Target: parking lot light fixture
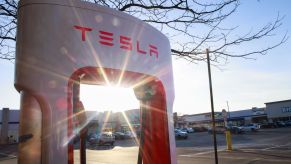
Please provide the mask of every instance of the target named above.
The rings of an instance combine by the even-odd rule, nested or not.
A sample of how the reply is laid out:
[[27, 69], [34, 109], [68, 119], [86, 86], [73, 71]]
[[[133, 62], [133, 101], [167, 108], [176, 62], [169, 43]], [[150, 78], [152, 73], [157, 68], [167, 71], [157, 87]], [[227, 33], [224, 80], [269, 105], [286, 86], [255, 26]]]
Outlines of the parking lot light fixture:
[[214, 145], [215, 160], [215, 164], [218, 164], [217, 146], [216, 136], [216, 132], [215, 127], [216, 127], [215, 122], [214, 107], [213, 100], [212, 83], [211, 75], [210, 62], [209, 55], [209, 51], [210, 50], [206, 49], [207, 60], [208, 70], [209, 82], [210, 96], [211, 104], [212, 126], [213, 137]]

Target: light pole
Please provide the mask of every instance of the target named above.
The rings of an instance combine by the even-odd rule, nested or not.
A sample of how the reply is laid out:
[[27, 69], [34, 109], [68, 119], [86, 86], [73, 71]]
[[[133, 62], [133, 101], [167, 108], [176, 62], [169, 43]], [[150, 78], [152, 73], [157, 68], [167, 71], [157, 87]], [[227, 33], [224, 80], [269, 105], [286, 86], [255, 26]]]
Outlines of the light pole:
[[230, 114], [228, 101], [226, 101], [227, 103], [228, 115], [228, 122], [230, 119]]
[[207, 61], [208, 69], [209, 83], [210, 93], [211, 105], [212, 121], [212, 128], [213, 138], [214, 146], [215, 160], [215, 164], [218, 164], [217, 145], [216, 136], [216, 132], [215, 128], [216, 130], [215, 119], [214, 110], [213, 97], [212, 86], [211, 71], [210, 66], [209, 51], [210, 50], [206, 49]]

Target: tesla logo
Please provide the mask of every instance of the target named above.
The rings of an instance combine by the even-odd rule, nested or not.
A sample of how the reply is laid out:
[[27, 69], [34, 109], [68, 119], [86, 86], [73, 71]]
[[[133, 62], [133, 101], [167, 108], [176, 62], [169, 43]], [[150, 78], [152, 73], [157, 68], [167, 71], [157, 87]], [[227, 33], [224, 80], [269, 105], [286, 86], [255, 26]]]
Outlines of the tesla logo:
[[[114, 34], [114, 33], [106, 31], [100, 30], [97, 35], [98, 41], [99, 44], [110, 47], [115, 46], [114, 42], [112, 42], [116, 39], [118, 40], [119, 48], [128, 51], [136, 51], [138, 54], [154, 56], [157, 58], [159, 57], [158, 48], [154, 45], [150, 44], [146, 47], [142, 47], [140, 41], [138, 40], [135, 41], [131, 38], [126, 36], [120, 35], [116, 37]], [[74, 28], [80, 32], [82, 41], [86, 41], [86, 37], [87, 33], [89, 33], [93, 31], [93, 29], [88, 27], [84, 27], [75, 25]]]

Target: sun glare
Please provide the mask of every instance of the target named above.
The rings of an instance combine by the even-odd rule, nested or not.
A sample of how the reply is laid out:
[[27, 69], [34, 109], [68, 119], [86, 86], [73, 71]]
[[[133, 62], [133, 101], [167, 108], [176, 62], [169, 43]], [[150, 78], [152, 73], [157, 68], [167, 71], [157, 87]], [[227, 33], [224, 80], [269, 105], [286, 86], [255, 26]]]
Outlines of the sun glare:
[[134, 94], [134, 92], [132, 88], [125, 88], [108, 86], [88, 85], [81, 84], [80, 89], [80, 98], [84, 105], [86, 111], [87, 110], [88, 110], [100, 112], [109, 111], [118, 112], [125, 111], [131, 109], [135, 109], [139, 108], [139, 102], [136, 98]]

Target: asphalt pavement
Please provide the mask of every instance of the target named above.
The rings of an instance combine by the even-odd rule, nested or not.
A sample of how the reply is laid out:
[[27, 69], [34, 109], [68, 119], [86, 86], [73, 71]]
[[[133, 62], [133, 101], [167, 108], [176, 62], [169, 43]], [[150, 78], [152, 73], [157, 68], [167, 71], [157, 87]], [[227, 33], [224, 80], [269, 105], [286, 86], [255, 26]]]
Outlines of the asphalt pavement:
[[[233, 149], [231, 152], [226, 150], [225, 138], [224, 134], [217, 135], [218, 151], [218, 159], [220, 164], [291, 164], [291, 127], [284, 127], [286, 128], [268, 129], [262, 129], [258, 132], [235, 135], [232, 135]], [[206, 132], [199, 133], [191, 133], [187, 140], [176, 140], [177, 150], [177, 158], [178, 164], [214, 164], [214, 156], [212, 136]], [[136, 163], [138, 148], [133, 140], [128, 140], [126, 141], [117, 141], [115, 147], [92, 147], [87, 150], [87, 163], [97, 163], [95, 164], [108, 163], [125, 164]], [[17, 144], [10, 145], [0, 145], [0, 164], [13, 164], [17, 163]], [[75, 153], [75, 160], [78, 161], [78, 151], [76, 148]]]

